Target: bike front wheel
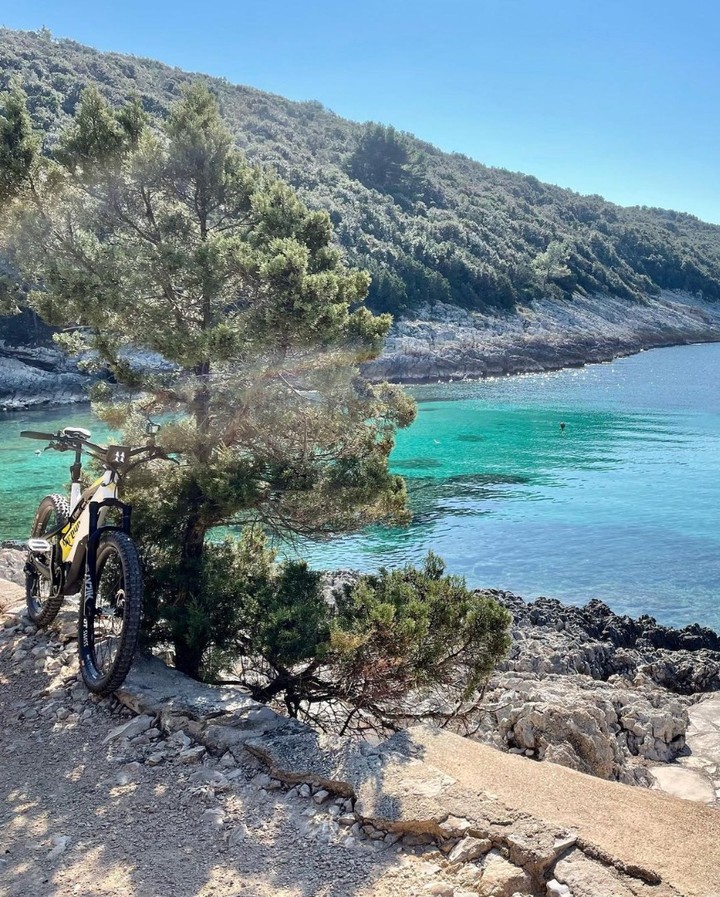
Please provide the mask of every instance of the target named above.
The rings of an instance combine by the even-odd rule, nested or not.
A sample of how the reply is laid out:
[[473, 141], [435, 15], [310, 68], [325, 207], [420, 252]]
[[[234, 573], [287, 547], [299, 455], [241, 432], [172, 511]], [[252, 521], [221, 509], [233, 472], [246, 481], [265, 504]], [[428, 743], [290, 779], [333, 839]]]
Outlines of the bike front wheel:
[[79, 639], [80, 661], [82, 677], [88, 689], [97, 694], [107, 695], [119, 687], [129, 672], [138, 641], [143, 601], [141, 567], [136, 546], [127, 534], [117, 531], [109, 531], [99, 536], [95, 564], [95, 593], [90, 595], [86, 581], [81, 602]]

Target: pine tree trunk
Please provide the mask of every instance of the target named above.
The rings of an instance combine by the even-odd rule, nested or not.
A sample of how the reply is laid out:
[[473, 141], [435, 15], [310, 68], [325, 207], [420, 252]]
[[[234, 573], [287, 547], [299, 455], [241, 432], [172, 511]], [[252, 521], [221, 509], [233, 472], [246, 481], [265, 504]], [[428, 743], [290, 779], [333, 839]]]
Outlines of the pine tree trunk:
[[195, 645], [189, 643], [188, 638], [181, 638], [176, 635], [174, 642], [175, 667], [181, 672], [196, 680], [200, 678], [203, 651]]
[[[203, 560], [206, 529], [201, 520], [199, 510], [203, 497], [200, 488], [193, 483], [188, 497], [189, 511], [181, 546], [175, 606], [182, 618], [182, 611], [188, 608], [194, 599], [197, 589], [203, 585]], [[200, 669], [205, 645], [192, 642], [189, 636], [189, 627], [179, 625], [174, 632], [175, 664], [178, 669], [195, 679], [199, 678]]]

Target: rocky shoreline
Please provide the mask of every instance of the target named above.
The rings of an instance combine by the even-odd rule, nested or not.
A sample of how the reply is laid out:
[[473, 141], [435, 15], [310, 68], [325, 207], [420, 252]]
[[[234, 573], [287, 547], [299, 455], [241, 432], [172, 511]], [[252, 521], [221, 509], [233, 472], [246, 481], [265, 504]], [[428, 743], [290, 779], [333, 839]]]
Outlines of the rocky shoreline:
[[[679, 770], [689, 781], [688, 789], [702, 792], [712, 803], [720, 805], [720, 727], [702, 757], [693, 754], [687, 742], [698, 702], [714, 700], [720, 716], [720, 635], [698, 623], [679, 629], [667, 627], [646, 614], [637, 618], [616, 614], [599, 599], [582, 606], [566, 605], [556, 599], [541, 597], [528, 601], [508, 591], [481, 589], [505, 607], [512, 615], [511, 644], [508, 655], [488, 681], [477, 710], [449, 724], [449, 729], [503, 751], [539, 761], [545, 760], [604, 779], [645, 787], [656, 787], [658, 769], [664, 771], [688, 760], [689, 769]], [[328, 599], [359, 577], [355, 571], [347, 570], [327, 574]], [[681, 792], [688, 783], [682, 780], [676, 789]]]
[[[550, 371], [608, 361], [651, 348], [720, 341], [720, 304], [711, 304], [685, 294], [666, 292], [643, 303], [610, 297], [575, 296], [572, 301], [544, 299], [505, 315], [472, 312], [440, 303], [418, 311], [412, 319], [400, 319], [394, 324], [381, 357], [365, 366], [364, 371], [368, 379], [414, 384]], [[94, 378], [80, 372], [74, 363], [53, 347], [10, 346], [0, 340], [0, 411], [87, 402], [87, 390]], [[158, 357], [146, 357], [140, 361], [157, 366]]]
[[[508, 591], [487, 591], [512, 613], [510, 653], [486, 685], [480, 709], [469, 731], [464, 720], [462, 733], [505, 752], [556, 763], [600, 778], [651, 788], [656, 780], [652, 771], [689, 755], [686, 740], [693, 706], [720, 689], [720, 635], [697, 624], [680, 629], [663, 626], [647, 615], [636, 619], [618, 615], [597, 599], [582, 607], [565, 605], [555, 599], [541, 598], [528, 602]], [[0, 549], [0, 578], [22, 584], [24, 556], [16, 547]], [[344, 570], [331, 576], [328, 585], [330, 592], [357, 576]], [[713, 786], [720, 792], [720, 769], [712, 767], [706, 783], [714, 802]], [[697, 768], [701, 762], [696, 756], [692, 762]]]
[[31, 346], [12, 347], [0, 341], [0, 411], [13, 411], [36, 407], [74, 404], [88, 402], [87, 388], [93, 379], [77, 370], [77, 365], [57, 349], [45, 346]]
[[488, 683], [476, 732], [473, 737], [501, 749], [540, 760], [547, 760], [603, 778], [647, 786], [653, 785], [652, 768], [657, 764], [666, 764], [688, 755], [686, 740], [691, 708], [706, 695], [720, 690], [720, 637], [714, 632], [697, 624], [680, 629], [665, 627], [646, 615], [636, 619], [615, 614], [597, 599], [582, 607], [568, 606], [554, 599], [542, 598], [527, 602], [511, 593], [491, 590], [490, 594], [511, 612], [513, 619], [510, 654]]
[[538, 373], [608, 361], [652, 348], [720, 341], [720, 305], [707, 303], [686, 294], [665, 292], [658, 297], [649, 298], [643, 303], [612, 297], [575, 296], [571, 302], [544, 298], [505, 316], [473, 312], [437, 303], [430, 308], [418, 310], [416, 318], [397, 321], [388, 337], [382, 357], [366, 365], [365, 372], [373, 380], [386, 379], [407, 384], [472, 379], [526, 373]]

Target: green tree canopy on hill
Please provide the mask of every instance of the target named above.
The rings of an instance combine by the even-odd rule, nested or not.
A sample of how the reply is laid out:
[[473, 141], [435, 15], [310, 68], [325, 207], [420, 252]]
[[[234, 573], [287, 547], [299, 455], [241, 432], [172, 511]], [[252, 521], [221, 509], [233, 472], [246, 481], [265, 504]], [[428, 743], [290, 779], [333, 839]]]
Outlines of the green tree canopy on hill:
[[349, 175], [368, 187], [390, 195], [401, 202], [410, 203], [422, 198], [427, 187], [423, 174], [422, 158], [411, 146], [405, 138], [393, 128], [374, 123], [366, 125], [348, 162], [347, 168]]
[[[641, 301], [663, 289], [682, 290], [720, 301], [720, 228], [687, 214], [643, 207], [623, 208], [595, 196], [583, 196], [518, 173], [487, 166], [459, 154], [446, 154], [408, 134], [396, 134], [402, 156], [393, 158], [401, 190], [405, 176], [403, 146], [411, 167], [417, 159], [422, 183], [419, 192], [411, 177], [406, 193], [385, 192], [382, 169], [374, 176], [372, 163], [352, 176], [347, 165], [375, 127], [344, 120], [315, 103], [297, 103], [219, 79], [205, 78], [217, 96], [235, 142], [251, 161], [268, 165], [299, 190], [309, 207], [328, 210], [347, 260], [374, 275], [367, 301], [372, 309], [411, 314], [419, 307], [439, 299], [470, 309], [508, 308], [548, 294], [569, 298], [574, 291]], [[70, 40], [0, 29], [0, 89], [18, 80], [26, 92], [33, 123], [46, 137], [46, 147], [52, 147], [73, 115], [84, 87], [94, 86], [117, 109], [134, 93], [155, 122], [163, 122], [183, 89], [195, 76], [152, 60], [97, 51]], [[561, 244], [570, 276], [554, 280], [532, 263], [555, 242]]]

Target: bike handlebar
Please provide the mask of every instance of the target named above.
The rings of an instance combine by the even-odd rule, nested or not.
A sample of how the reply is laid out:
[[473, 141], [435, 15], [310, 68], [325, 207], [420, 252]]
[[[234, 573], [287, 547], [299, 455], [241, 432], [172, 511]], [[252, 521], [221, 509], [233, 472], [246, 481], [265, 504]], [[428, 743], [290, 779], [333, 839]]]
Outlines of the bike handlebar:
[[42, 440], [45, 441], [51, 441], [54, 439], [56, 439], [58, 434], [52, 434], [42, 433], [34, 431], [21, 431], [20, 436], [22, 437]]
[[140, 460], [130, 466], [129, 459], [147, 451], [150, 456], [143, 461], [148, 461], [154, 458], [176, 461], [174, 458], [170, 458], [164, 450], [153, 443], [145, 446], [135, 447], [127, 447], [126, 452], [127, 460], [120, 466], [108, 458], [109, 448], [118, 448], [97, 445], [82, 437], [66, 435], [63, 431], [53, 434], [31, 431], [22, 431], [19, 436], [49, 442], [47, 448], [60, 451], [77, 450], [84, 450], [88, 453], [102, 462], [113, 467], [122, 466], [125, 471], [141, 462]]

